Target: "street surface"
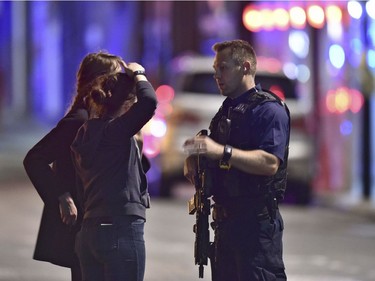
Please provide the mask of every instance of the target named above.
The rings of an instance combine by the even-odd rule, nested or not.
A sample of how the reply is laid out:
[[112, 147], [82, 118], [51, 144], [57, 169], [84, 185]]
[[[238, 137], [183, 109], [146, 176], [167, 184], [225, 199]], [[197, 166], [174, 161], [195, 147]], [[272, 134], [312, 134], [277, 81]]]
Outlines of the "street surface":
[[[335, 210], [314, 207], [304, 208], [292, 206], [281, 206], [286, 226], [284, 247], [286, 268], [290, 281], [375, 281], [374, 257], [375, 253], [375, 223], [367, 218], [362, 218], [356, 215]], [[0, 189], [0, 220], [1, 224], [0, 239], [0, 281], [58, 281], [69, 280], [69, 270], [46, 263], [32, 260], [32, 256], [42, 208], [42, 203], [33, 187], [27, 181], [3, 183]], [[188, 215], [185, 199], [164, 200], [153, 198], [152, 207], [148, 212], [148, 220], [146, 224], [147, 269], [145, 281], [185, 281], [202, 280], [198, 278], [198, 270], [193, 261], [193, 238], [192, 227], [195, 217]], [[205, 275], [204, 280], [210, 280], [209, 267], [205, 267]]]
[[[289, 281], [375, 281], [375, 221], [373, 217], [331, 208], [324, 208], [316, 206], [304, 207], [281, 205], [281, 211], [285, 221], [284, 250], [285, 263]], [[42, 202], [26, 176], [22, 166], [22, 161], [28, 149], [46, 133], [46, 128], [39, 129], [25, 125], [10, 134], [0, 133], [0, 281], [59, 281], [70, 280], [70, 270], [44, 262], [34, 261], [32, 257], [42, 210]], [[151, 208], [148, 212], [145, 237], [146, 241], [147, 259], [145, 281], [179, 281], [210, 280], [210, 269], [206, 266], [204, 279], [198, 279], [198, 267], [194, 265], [193, 250], [194, 235], [191, 229], [196, 217], [188, 215], [186, 200], [190, 192], [182, 191], [178, 199], [164, 200], [153, 197]]]

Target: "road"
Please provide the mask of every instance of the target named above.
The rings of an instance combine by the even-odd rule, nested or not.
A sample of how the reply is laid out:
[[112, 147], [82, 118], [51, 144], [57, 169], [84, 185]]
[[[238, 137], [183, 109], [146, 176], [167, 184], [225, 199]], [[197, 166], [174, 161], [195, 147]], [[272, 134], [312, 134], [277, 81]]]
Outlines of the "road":
[[[281, 209], [286, 225], [284, 246], [286, 269], [290, 281], [375, 281], [375, 270], [373, 258], [375, 253], [375, 222], [370, 219], [353, 214], [327, 208], [313, 207], [300, 207], [283, 205]], [[69, 270], [46, 263], [32, 260], [32, 255], [42, 209], [42, 202], [34, 189], [28, 181], [23, 180], [18, 182], [2, 182], [0, 190], [0, 222], [2, 226], [0, 234], [0, 281], [58, 281], [69, 280]], [[192, 226], [195, 217], [187, 215], [185, 200], [181, 199], [164, 200], [153, 197], [151, 208], [148, 212], [148, 218], [145, 235], [147, 251], [147, 267], [145, 281], [186, 281], [203, 280], [198, 278], [198, 270], [193, 261], [193, 239]], [[209, 268], [206, 267], [204, 280], [210, 280]]]

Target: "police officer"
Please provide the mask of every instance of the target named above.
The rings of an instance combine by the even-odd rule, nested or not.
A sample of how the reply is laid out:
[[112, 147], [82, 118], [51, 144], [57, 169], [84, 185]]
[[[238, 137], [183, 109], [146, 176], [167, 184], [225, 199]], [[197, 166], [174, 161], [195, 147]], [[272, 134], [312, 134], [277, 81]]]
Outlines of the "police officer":
[[[284, 226], [277, 204], [282, 198], [286, 182], [286, 168], [290, 130], [289, 112], [283, 102], [255, 84], [255, 77], [257, 60], [254, 50], [248, 42], [241, 40], [233, 40], [217, 43], [212, 47], [216, 54], [214, 61], [215, 79], [222, 95], [226, 97], [221, 107], [212, 120], [208, 137], [203, 134], [187, 140], [184, 146], [197, 148], [195, 152], [205, 157], [213, 202], [213, 215], [215, 236], [214, 243], [214, 253], [211, 259], [212, 281], [227, 281], [286, 280], [282, 255], [282, 237]], [[197, 166], [196, 155], [191, 155], [185, 160], [184, 175], [194, 183], [194, 174]]]

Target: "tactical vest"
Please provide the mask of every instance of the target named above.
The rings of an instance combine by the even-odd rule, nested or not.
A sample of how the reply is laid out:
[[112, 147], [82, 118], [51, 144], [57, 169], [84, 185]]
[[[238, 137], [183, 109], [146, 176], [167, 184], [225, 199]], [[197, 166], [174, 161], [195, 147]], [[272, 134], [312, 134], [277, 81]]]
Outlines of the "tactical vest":
[[271, 196], [277, 198], [279, 201], [283, 199], [286, 187], [287, 175], [287, 167], [289, 147], [290, 123], [290, 114], [286, 105], [280, 98], [270, 91], [265, 90], [261, 90], [251, 94], [245, 101], [233, 107], [226, 108], [222, 106], [212, 120], [210, 126], [210, 137], [217, 142], [224, 145], [228, 144], [236, 148], [243, 150], [249, 150], [258, 149], [257, 144], [253, 136], [249, 135], [257, 132], [249, 132], [248, 128], [252, 121], [251, 117], [255, 108], [267, 102], [277, 102], [285, 109], [288, 116], [288, 124], [289, 132], [284, 154], [284, 159], [277, 172], [274, 176], [262, 176], [249, 174], [232, 167], [228, 170], [219, 169], [217, 161], [209, 162], [209, 166], [211, 186], [211, 192], [217, 200], [228, 198], [259, 198], [271, 193]]

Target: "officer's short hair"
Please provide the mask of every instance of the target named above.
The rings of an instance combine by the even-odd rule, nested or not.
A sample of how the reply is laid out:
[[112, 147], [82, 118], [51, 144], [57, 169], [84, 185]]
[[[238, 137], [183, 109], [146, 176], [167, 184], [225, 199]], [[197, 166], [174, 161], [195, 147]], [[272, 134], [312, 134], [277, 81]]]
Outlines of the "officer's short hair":
[[227, 41], [219, 42], [213, 45], [212, 50], [216, 52], [219, 52], [227, 48], [230, 48], [231, 50], [233, 60], [238, 64], [242, 64], [245, 60], [249, 60], [251, 65], [250, 68], [250, 74], [254, 76], [255, 76], [257, 64], [256, 54], [252, 46], [247, 41], [241, 40], [229, 40], [231, 41]]

